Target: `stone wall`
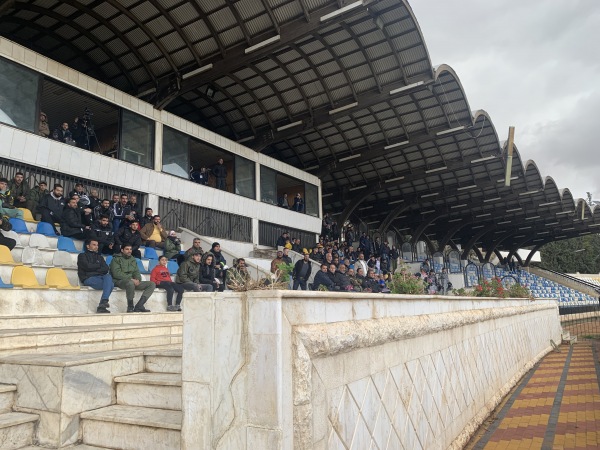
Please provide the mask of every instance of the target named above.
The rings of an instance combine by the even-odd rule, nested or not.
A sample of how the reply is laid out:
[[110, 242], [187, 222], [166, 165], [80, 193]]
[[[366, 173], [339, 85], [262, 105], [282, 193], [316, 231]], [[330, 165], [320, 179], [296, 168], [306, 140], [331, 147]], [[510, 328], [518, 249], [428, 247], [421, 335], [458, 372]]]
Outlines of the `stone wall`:
[[248, 449], [409, 448], [414, 449], [461, 448], [471, 434], [520, 377], [551, 348], [550, 339], [559, 342], [561, 330], [555, 301], [506, 300], [447, 297], [422, 297], [311, 292], [255, 291], [247, 293], [186, 294], [184, 317], [183, 360], [183, 414], [182, 449]]

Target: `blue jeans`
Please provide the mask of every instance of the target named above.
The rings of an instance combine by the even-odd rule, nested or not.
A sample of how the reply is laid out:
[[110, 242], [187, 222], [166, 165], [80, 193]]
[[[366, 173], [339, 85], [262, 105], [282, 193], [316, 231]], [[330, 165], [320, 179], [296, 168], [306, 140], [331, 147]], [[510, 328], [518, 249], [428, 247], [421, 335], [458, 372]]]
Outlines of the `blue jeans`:
[[96, 290], [102, 290], [101, 300], [108, 300], [111, 293], [114, 287], [114, 283], [110, 274], [106, 274], [101, 276], [93, 276], [86, 279], [83, 283], [86, 287], [87, 286], [91, 287]]

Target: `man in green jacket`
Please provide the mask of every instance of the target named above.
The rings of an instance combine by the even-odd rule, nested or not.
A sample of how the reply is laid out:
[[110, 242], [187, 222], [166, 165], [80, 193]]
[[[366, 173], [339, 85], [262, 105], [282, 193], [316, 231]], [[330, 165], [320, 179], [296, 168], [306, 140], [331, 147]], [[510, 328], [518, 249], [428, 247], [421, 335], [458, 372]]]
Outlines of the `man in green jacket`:
[[[132, 255], [132, 246], [129, 244], [124, 244], [121, 248], [121, 253], [114, 256], [110, 265], [110, 270], [115, 286], [125, 290], [127, 301], [127, 312], [151, 312], [143, 306], [153, 293], [156, 286], [154, 282], [148, 281], [142, 281], [141, 275], [138, 268], [136, 260]], [[142, 295], [136, 305], [133, 304], [135, 290], [143, 290]]]
[[200, 283], [200, 254], [196, 253], [192, 257], [181, 264], [177, 272], [176, 282], [182, 285], [186, 291], [203, 292], [213, 292], [213, 288], [212, 285]]

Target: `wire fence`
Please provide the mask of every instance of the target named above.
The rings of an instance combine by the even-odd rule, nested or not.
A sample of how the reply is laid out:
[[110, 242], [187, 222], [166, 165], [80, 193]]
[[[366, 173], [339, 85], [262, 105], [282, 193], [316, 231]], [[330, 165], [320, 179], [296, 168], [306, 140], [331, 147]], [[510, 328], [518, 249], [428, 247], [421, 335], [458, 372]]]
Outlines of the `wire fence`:
[[577, 336], [577, 340], [600, 340], [600, 302], [597, 304], [585, 305], [581, 306], [571, 305], [559, 305], [559, 313], [562, 327], [564, 332], [569, 332], [572, 337]]

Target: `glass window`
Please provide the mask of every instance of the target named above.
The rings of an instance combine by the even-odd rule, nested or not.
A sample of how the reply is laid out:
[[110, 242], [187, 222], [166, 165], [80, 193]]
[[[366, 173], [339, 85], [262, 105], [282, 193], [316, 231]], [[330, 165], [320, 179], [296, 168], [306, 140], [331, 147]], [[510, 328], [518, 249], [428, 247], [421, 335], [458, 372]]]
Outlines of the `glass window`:
[[38, 132], [35, 128], [39, 78], [38, 74], [0, 58], [0, 122], [6, 124], [18, 127], [18, 128], [32, 132]]
[[309, 183], [305, 183], [305, 210], [306, 214], [318, 217], [319, 213], [318, 188], [318, 187]]
[[235, 160], [235, 193], [245, 197], [254, 199], [256, 198], [255, 173], [255, 166], [254, 162], [245, 158], [236, 155]]
[[162, 171], [178, 177], [189, 178], [189, 163], [188, 136], [180, 132], [168, 127], [163, 127], [163, 152]]
[[147, 167], [153, 167], [154, 124], [153, 120], [141, 116], [124, 109], [122, 110], [121, 131], [120, 148], [119, 159]]
[[261, 197], [261, 201], [269, 204], [277, 205], [277, 172], [264, 166], [261, 166], [260, 174], [261, 178], [260, 181]]

